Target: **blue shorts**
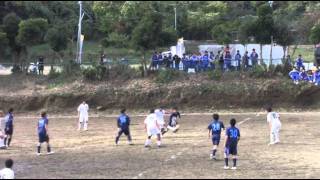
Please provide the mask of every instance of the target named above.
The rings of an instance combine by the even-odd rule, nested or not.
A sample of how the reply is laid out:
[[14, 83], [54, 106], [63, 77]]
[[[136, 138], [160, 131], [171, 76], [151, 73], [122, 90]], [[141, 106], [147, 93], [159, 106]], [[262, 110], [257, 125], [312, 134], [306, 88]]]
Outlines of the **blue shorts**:
[[219, 145], [220, 143], [220, 141], [221, 137], [219, 136], [214, 136], [213, 135], [212, 140], [213, 145]]
[[42, 143], [47, 142], [48, 144], [49, 140], [49, 136], [46, 134], [39, 134], [39, 143]]
[[225, 153], [228, 157], [230, 154], [236, 156], [238, 154], [237, 151], [237, 144], [232, 144], [230, 145], [225, 147]]
[[11, 135], [9, 136], [13, 135], [13, 127], [9, 127], [8, 129], [5, 129], [5, 135]]

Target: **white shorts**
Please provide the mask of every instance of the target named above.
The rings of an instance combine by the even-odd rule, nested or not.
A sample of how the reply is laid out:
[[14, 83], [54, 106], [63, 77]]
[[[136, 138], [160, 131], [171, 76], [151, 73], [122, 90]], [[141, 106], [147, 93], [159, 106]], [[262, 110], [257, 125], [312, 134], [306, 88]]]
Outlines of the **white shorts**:
[[80, 116], [79, 121], [80, 123], [84, 122], [88, 122], [88, 116]]
[[150, 136], [157, 135], [161, 133], [159, 129], [155, 128], [151, 129], [148, 129], [147, 132], [148, 136]]
[[271, 131], [273, 133], [278, 133], [281, 129], [281, 125], [277, 125], [273, 127]]

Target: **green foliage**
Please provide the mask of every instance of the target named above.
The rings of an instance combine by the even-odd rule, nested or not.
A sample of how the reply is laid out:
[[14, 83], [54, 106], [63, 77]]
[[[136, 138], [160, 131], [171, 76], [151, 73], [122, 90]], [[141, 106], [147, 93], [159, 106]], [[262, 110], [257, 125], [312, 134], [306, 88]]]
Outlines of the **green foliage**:
[[19, 24], [19, 30], [17, 38], [19, 43], [20, 43], [23, 45], [33, 45], [38, 44], [43, 42], [45, 34], [46, 34], [48, 26], [48, 24], [47, 20], [40, 18], [36, 18], [34, 19], [30, 19], [22, 21]]
[[94, 66], [86, 68], [87, 69], [82, 70], [82, 73], [85, 79], [88, 80], [95, 81], [99, 80], [100, 81], [104, 79], [106, 75], [106, 72], [107, 70], [105, 66], [98, 65], [94, 65]]
[[124, 35], [125, 34], [120, 34], [116, 32], [111, 32], [113, 33], [110, 33], [108, 37], [103, 40], [102, 45], [106, 47], [112, 46], [111, 47], [121, 48], [128, 47], [129, 41], [129, 40], [128, 36]]
[[176, 31], [175, 32], [174, 28], [165, 28], [162, 32], [161, 31], [159, 36], [161, 37], [160, 39], [159, 46], [163, 47], [168, 46], [175, 45], [177, 41], [178, 37]]
[[59, 52], [66, 49], [68, 44], [68, 38], [65, 32], [65, 29], [67, 28], [61, 27], [54, 27], [50, 29], [49, 29], [45, 37], [45, 41], [47, 41], [52, 49], [56, 52]]
[[310, 40], [313, 44], [317, 44], [320, 43], [320, 24], [316, 24], [318, 25], [314, 25], [311, 30], [311, 33], [309, 38]]
[[4, 50], [4, 48], [5, 50], [7, 46], [9, 41], [7, 37], [7, 34], [3, 32], [0, 31], [0, 52]]
[[208, 77], [212, 80], [220, 80], [222, 78], [223, 74], [221, 70], [219, 69], [217, 69], [213, 71], [209, 71], [208, 73]]
[[280, 21], [276, 23], [274, 27], [275, 32], [274, 39], [276, 42], [278, 44], [282, 46], [286, 47], [293, 44], [294, 42], [294, 35], [290, 30], [290, 28], [287, 23], [283, 22], [284, 21]]
[[62, 74], [53, 68], [51, 68], [48, 75], [48, 79], [56, 79]]
[[71, 60], [69, 61], [65, 61], [63, 62], [62, 73], [65, 76], [79, 76], [77, 75], [81, 74], [81, 70], [80, 65], [75, 62], [76, 61]]
[[271, 35], [273, 35], [274, 27], [274, 23], [272, 14], [272, 10], [269, 6], [268, 4], [262, 4], [258, 9], [258, 13], [257, 11], [258, 18], [254, 24], [255, 28], [253, 28], [254, 32], [253, 34], [257, 42], [261, 44], [270, 44], [271, 40]]
[[262, 78], [267, 76], [267, 71], [266, 67], [259, 65], [256, 66], [256, 67], [252, 69], [249, 73], [250, 76], [256, 78]]
[[14, 41], [16, 36], [17, 36], [19, 29], [19, 24], [21, 20], [15, 13], [9, 13], [11, 14], [7, 14], [3, 19], [3, 22], [4, 30], [7, 34], [7, 37], [11, 40], [9, 41]]
[[133, 47], [134, 48], [141, 51], [145, 51], [149, 49], [153, 49], [157, 47], [157, 45], [159, 42], [159, 30], [163, 29], [162, 28], [162, 26], [161, 17], [157, 14], [146, 14], [142, 20], [140, 22], [133, 31], [132, 36], [131, 42]]
[[175, 70], [170, 69], [166, 70], [162, 70], [158, 71], [155, 79], [155, 82], [163, 84], [166, 84], [171, 82], [181, 77], [183, 73], [183, 76], [185, 76], [187, 75], [182, 72], [177, 71]]

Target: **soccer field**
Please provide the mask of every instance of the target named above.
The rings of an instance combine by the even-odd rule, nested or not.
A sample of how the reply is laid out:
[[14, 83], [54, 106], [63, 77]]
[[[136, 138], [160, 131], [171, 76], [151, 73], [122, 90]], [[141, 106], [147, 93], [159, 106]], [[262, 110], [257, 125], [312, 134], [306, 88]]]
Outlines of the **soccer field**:
[[[143, 124], [144, 117], [136, 116], [131, 116], [132, 122], [131, 131], [133, 138], [134, 146], [127, 146], [125, 135], [121, 138], [119, 147], [114, 145], [114, 139], [117, 131], [115, 117], [95, 117], [89, 120], [89, 131], [80, 133], [76, 129], [76, 119], [70, 118], [50, 118], [54, 114], [49, 114], [49, 131], [52, 147], [56, 154], [36, 157], [36, 146], [38, 139], [36, 132], [37, 118], [24, 118], [20, 115], [15, 120], [15, 130], [11, 149], [0, 151], [0, 164], [2, 168], [6, 158], [12, 158], [15, 162], [14, 168], [17, 178], [128, 178], [132, 179], [155, 178], [273, 178], [318, 178], [320, 174], [320, 167], [319, 156], [320, 148], [319, 113], [280, 113], [283, 126], [281, 133], [281, 144], [268, 147], [269, 137], [265, 113], [259, 116], [255, 113], [227, 115], [227, 113], [221, 115], [221, 119], [228, 127], [230, 118], [236, 118], [241, 132], [241, 139], [239, 143], [239, 150], [238, 171], [224, 170], [223, 149], [224, 136], [218, 152], [218, 161], [209, 160], [209, 156], [212, 146], [208, 134], [207, 127], [211, 119], [211, 115], [182, 115], [180, 130], [174, 135], [171, 131], [165, 135], [163, 141], [164, 147], [158, 149], [153, 138], [153, 148], [149, 149], [143, 148], [146, 136]], [[41, 152], [46, 150], [44, 145]]]

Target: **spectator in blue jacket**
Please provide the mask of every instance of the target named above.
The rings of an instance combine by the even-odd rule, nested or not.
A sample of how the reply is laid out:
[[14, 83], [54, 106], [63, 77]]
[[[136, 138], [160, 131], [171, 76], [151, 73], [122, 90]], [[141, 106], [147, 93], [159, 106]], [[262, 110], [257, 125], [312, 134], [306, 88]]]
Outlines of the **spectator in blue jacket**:
[[255, 50], [256, 49], [251, 50], [253, 51], [250, 56], [251, 62], [252, 62], [252, 66], [255, 67], [257, 65], [258, 61], [258, 57], [259, 57]]
[[296, 60], [296, 66], [298, 69], [303, 68], [305, 68], [304, 64], [303, 66], [304, 60], [302, 59], [302, 55], [300, 54], [298, 58]]
[[237, 66], [237, 70], [240, 70], [241, 64], [241, 55], [239, 51], [240, 50], [237, 50], [237, 54], [235, 55], [235, 59]]

